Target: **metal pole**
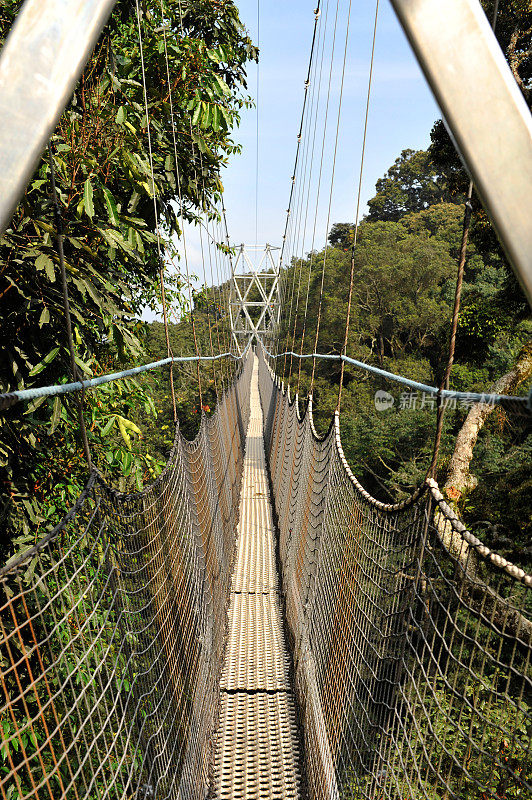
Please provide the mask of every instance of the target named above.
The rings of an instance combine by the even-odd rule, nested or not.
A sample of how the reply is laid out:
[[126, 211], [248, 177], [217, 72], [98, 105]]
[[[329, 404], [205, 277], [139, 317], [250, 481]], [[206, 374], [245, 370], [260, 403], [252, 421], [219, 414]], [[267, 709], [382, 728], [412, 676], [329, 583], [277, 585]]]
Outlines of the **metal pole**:
[[0, 59], [0, 234], [5, 230], [45, 147], [68, 101], [116, 1], [112, 0], [27, 0], [18, 16], [2, 51]]
[[478, 0], [390, 0], [393, 6], [443, 114], [450, 133], [484, 203], [528, 300], [532, 305], [532, 117]]

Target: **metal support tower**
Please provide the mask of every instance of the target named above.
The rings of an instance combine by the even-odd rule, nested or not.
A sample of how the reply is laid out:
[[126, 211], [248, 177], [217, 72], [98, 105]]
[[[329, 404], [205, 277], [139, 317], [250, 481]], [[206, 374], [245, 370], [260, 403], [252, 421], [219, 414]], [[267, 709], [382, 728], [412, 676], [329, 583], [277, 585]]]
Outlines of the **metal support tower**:
[[261, 248], [242, 245], [239, 248], [233, 267], [230, 286], [229, 308], [232, 336], [236, 351], [240, 356], [249, 342], [260, 338], [266, 347], [270, 347], [277, 334], [280, 321], [280, 310], [279, 264], [273, 253], [280, 248], [266, 244], [263, 253], [257, 252]]

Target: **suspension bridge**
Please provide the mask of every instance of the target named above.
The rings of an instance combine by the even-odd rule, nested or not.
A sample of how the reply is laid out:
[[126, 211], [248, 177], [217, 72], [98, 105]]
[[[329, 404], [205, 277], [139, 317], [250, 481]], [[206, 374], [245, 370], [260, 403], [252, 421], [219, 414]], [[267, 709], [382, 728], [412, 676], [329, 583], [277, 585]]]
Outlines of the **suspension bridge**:
[[[164, 472], [140, 492], [124, 494], [113, 489], [92, 465], [87, 484], [67, 516], [43, 538], [0, 569], [0, 792], [3, 800], [309, 798], [309, 800], [502, 800], [529, 797], [532, 790], [532, 577], [473, 537], [449, 505], [431, 473], [409, 498], [397, 503], [379, 502], [361, 485], [342, 452], [340, 403], [326, 435], [319, 436], [313, 420], [312, 394], [303, 402], [278, 376], [280, 359], [337, 361], [429, 393], [442, 409], [446, 398], [499, 404], [509, 414], [531, 415], [528, 398], [452, 391], [447, 385], [434, 388], [339, 354], [281, 352], [277, 337], [286, 286], [281, 285], [285, 232], [280, 262], [269, 245], [258, 263], [240, 272], [246, 249], [232, 262], [228, 306], [231, 321], [232, 350], [160, 361], [85, 381], [74, 371], [71, 383], [0, 394], [0, 410], [35, 398], [88, 390], [162, 367], [179, 369], [180, 362], [234, 360], [235, 377], [220, 390], [213, 415], [203, 414], [197, 438], [187, 441], [176, 423], [174, 442]], [[450, 3], [445, 10], [431, 0], [393, 3], [497, 225], [526, 293], [530, 292], [531, 117], [476, 2]], [[32, 124], [10, 140], [8, 186], [0, 201], [0, 219], [4, 228], [113, 4], [86, 1], [80, 20], [67, 3], [56, 21], [61, 31], [72, 27], [75, 45], [61, 50], [56, 85], [28, 100]], [[475, 64], [500, 100], [509, 163], [502, 169], [492, 162], [499, 140], [472, 106], [451, 22], [467, 22]], [[8, 82], [16, 55], [22, 73], [34, 67], [24, 59], [29, 20], [36, 3], [28, 2], [0, 63], [0, 112], [9, 106], [18, 81]], [[33, 17], [33, 38], [49, 28], [50, 19], [45, 12]], [[52, 17], [61, 4], [44, 3]]]

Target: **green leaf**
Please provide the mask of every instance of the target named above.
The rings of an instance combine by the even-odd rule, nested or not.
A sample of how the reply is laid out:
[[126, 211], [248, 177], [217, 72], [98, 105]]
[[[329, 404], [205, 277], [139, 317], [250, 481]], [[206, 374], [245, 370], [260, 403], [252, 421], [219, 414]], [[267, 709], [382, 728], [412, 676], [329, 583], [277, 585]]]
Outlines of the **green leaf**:
[[85, 211], [91, 220], [92, 221], [94, 214], [93, 192], [93, 188], [89, 177], [84, 183], [84, 207]]
[[202, 111], [202, 103], [198, 102], [194, 109], [194, 110], [191, 121], [193, 125], [197, 125], [200, 115]]
[[201, 128], [206, 129], [210, 126], [212, 118], [212, 106], [209, 104], [203, 104], [205, 107], [201, 120], [200, 124]]
[[115, 417], [111, 416], [101, 431], [102, 436], [107, 436], [111, 430], [114, 425], [115, 421]]
[[119, 430], [126, 445], [131, 450], [131, 439], [123, 420], [119, 415], [117, 419]]
[[59, 396], [56, 396], [54, 399], [53, 409], [50, 427], [49, 432], [50, 436], [55, 430], [60, 421], [61, 417], [61, 400]]
[[41, 373], [45, 369], [47, 365], [51, 363], [55, 358], [61, 347], [56, 347], [51, 350], [30, 372], [28, 375], [32, 377]]
[[120, 106], [116, 115], [116, 122], [120, 125], [124, 123], [125, 119], [125, 110], [123, 106]]
[[230, 90], [227, 84], [223, 79], [222, 77], [216, 74], [214, 77], [217, 84], [221, 91], [223, 95], [229, 96], [230, 94]]
[[113, 225], [118, 226], [120, 222], [117, 208], [115, 200], [113, 195], [109, 189], [104, 186], [103, 189], [104, 198], [106, 203], [108, 214], [109, 220]]
[[38, 271], [45, 270], [48, 278], [52, 283], [55, 282], [55, 271], [54, 264], [51, 258], [45, 254], [40, 254], [35, 262], [35, 266]]
[[225, 123], [226, 128], [229, 129], [231, 126], [231, 118], [227, 110], [224, 106], [220, 106], [220, 111], [222, 116]]
[[78, 354], [74, 354], [74, 359], [76, 364], [82, 369], [85, 374], [92, 375], [92, 371], [90, 365], [83, 361], [79, 355]]
[[130, 474], [133, 461], [133, 455], [128, 451], [124, 453], [122, 460], [123, 473], [127, 478]]

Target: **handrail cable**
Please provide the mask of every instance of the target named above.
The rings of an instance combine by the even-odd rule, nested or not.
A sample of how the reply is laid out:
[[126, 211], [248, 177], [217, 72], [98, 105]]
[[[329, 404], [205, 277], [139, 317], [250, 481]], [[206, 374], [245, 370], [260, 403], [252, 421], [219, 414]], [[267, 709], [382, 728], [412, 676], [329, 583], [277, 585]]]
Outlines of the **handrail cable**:
[[0, 411], [8, 408], [19, 402], [33, 400], [40, 397], [56, 396], [91, 389], [116, 381], [121, 380], [175, 363], [199, 362], [232, 358], [236, 361], [242, 361], [245, 357], [249, 348], [249, 343], [240, 357], [229, 351], [213, 356], [200, 356], [196, 355], [176, 357], [174, 356], [114, 373], [110, 373], [90, 379], [62, 384], [55, 384], [43, 387], [37, 387], [0, 394]]
[[441, 394], [442, 398], [453, 400], [462, 401], [467, 404], [481, 403], [506, 406], [508, 410], [527, 415], [532, 414], [532, 407], [527, 396], [519, 396], [501, 395], [488, 392], [484, 393], [443, 389], [413, 380], [341, 354], [326, 354], [317, 352], [302, 354], [289, 351], [277, 354], [270, 353], [261, 341], [265, 354], [273, 360], [291, 354], [297, 358], [304, 359], [341, 361], [375, 375], [436, 397]]

